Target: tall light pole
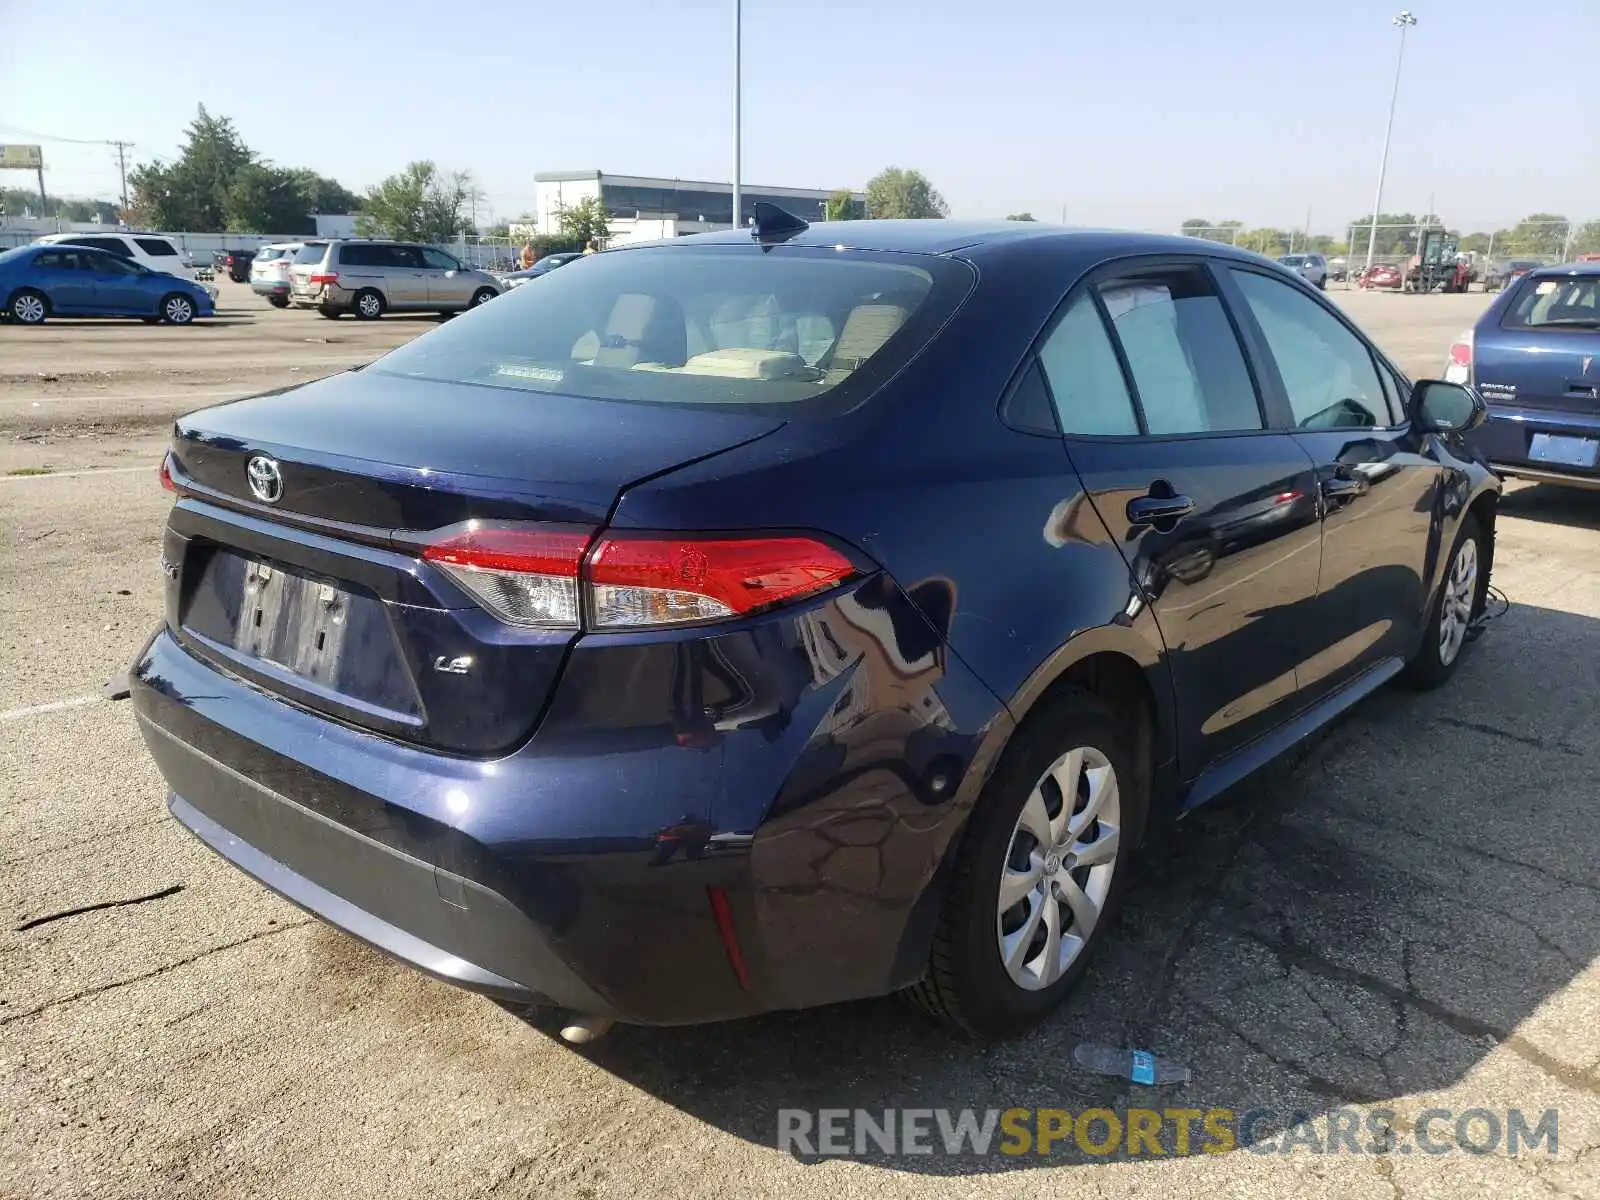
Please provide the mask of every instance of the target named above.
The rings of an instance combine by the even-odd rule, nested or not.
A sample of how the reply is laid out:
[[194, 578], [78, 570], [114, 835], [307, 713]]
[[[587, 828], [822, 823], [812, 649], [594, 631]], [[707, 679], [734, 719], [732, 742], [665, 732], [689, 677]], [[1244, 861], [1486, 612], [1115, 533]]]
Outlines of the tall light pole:
[[1370, 270], [1374, 256], [1376, 234], [1391, 138], [1402, 68], [1406, 32], [1408, 28], [1417, 24], [1417, 18], [1408, 10], [1402, 10], [1391, 22], [1400, 29], [1400, 42], [1393, 88], [1381, 158], [1373, 209], [1365, 267]]
[[735, 17], [733, 137], [732, 219], [734, 228], [742, 228], [741, 211], [742, 190], [741, 185], [741, 110], [742, 90], [741, 85], [742, 63], [742, 0], [734, 0]]

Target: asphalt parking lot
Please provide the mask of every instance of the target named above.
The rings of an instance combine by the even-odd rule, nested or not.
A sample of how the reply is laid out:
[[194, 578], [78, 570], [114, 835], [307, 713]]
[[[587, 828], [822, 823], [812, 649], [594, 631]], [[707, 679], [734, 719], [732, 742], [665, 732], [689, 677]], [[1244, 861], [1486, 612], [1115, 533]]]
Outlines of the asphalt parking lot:
[[[892, 999], [689, 1030], [620, 1029], [583, 1053], [498, 1005], [426, 980], [308, 918], [215, 859], [165, 815], [163, 788], [125, 705], [98, 698], [160, 620], [162, 581], [156, 562], [167, 500], [153, 471], [172, 416], [188, 408], [348, 367], [433, 326], [431, 317], [358, 323], [272, 309], [225, 281], [219, 321], [187, 329], [76, 321], [0, 330], [0, 1197], [537, 1197], [1176, 1196], [1379, 1198], [1600, 1196], [1600, 494], [1514, 484], [1502, 507], [1494, 580], [1510, 601], [1443, 692], [1420, 696], [1384, 689], [1311, 744], [1203, 812], [1144, 854], [1114, 941], [1064, 1009], [1028, 1038], [985, 1047], [951, 1035]], [[1274, 1153], [1094, 1158], [1083, 1154], [818, 1158], [776, 1148], [778, 1109], [1126, 1107], [1299, 1111], [1324, 1124], [1336, 1110], [1387, 1111], [1403, 1136], [1429, 1108], [1560, 1113], [1556, 1153]], [[1452, 336], [1475, 319], [1485, 296], [1335, 295], [1413, 376], [1438, 374]], [[1080, 1041], [1148, 1047], [1194, 1072], [1189, 1085], [1152, 1091], [1078, 1070], [1071, 1053]]]

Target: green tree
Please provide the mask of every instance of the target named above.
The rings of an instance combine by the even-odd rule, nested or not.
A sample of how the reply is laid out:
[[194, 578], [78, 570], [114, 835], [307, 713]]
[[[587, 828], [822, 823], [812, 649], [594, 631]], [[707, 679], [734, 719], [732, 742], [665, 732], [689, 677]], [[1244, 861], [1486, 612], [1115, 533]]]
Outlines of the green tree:
[[1459, 241], [1459, 250], [1465, 252], [1486, 253], [1489, 248], [1491, 235], [1483, 232], [1475, 232], [1461, 237]]
[[110, 224], [116, 223], [120, 215], [117, 206], [109, 201], [48, 197], [42, 202], [36, 189], [9, 187], [0, 189], [0, 212], [14, 216], [27, 214], [73, 222], [96, 222]]
[[1508, 253], [1557, 259], [1563, 252], [1570, 224], [1564, 216], [1545, 213], [1535, 213], [1526, 217], [1508, 233], [1505, 249]]
[[564, 205], [557, 208], [557, 221], [563, 238], [584, 248], [591, 243], [598, 247], [603, 246], [609, 235], [609, 217], [602, 201], [597, 197], [587, 197], [571, 205]]
[[916, 170], [888, 167], [869, 181], [866, 189], [868, 214], [874, 218], [941, 218], [948, 215], [948, 205], [926, 177]]
[[308, 214], [345, 214], [358, 212], [362, 203], [362, 198], [332, 179], [323, 176], [309, 169], [299, 168], [291, 172], [307, 207]]
[[425, 160], [410, 163], [402, 170], [369, 189], [357, 218], [357, 230], [363, 236], [377, 236], [428, 242], [449, 242], [464, 231], [464, 211], [474, 191], [471, 175], [466, 172], [441, 172], [433, 162]]
[[[1413, 234], [1420, 220], [1415, 213], [1378, 213], [1374, 253], [1376, 257], [1392, 257], [1412, 254], [1415, 243]], [[1353, 253], [1364, 258], [1372, 232], [1372, 215], [1368, 214], [1349, 222], [1353, 240]]]
[[832, 193], [826, 200], [824, 208], [824, 219], [830, 221], [857, 220], [861, 215], [860, 206], [848, 189], [842, 189]]
[[1035, 222], [1036, 218], [1029, 212], [1024, 211], [1007, 215], [1006, 220], [1020, 222]]
[[1284, 231], [1267, 227], [1240, 232], [1236, 245], [1270, 257], [1276, 257], [1288, 252], [1289, 235]]
[[1571, 255], [1576, 255], [1600, 253], [1600, 220], [1588, 222], [1580, 226], [1573, 236], [1571, 244]]
[[258, 163], [252, 163], [240, 169], [235, 175], [226, 196], [226, 218], [228, 231], [260, 233], [308, 233], [314, 226], [301, 182], [293, 172]]
[[255, 156], [243, 142], [229, 118], [211, 116], [202, 103], [188, 128], [186, 140], [177, 158], [169, 165], [156, 160], [136, 168], [129, 177], [133, 198], [131, 204], [140, 219], [158, 228], [218, 233], [226, 227], [229, 191], [239, 170], [255, 162]]
[[1204, 218], [1192, 218], [1182, 222], [1180, 229], [1184, 235], [1213, 241], [1232, 244], [1236, 233], [1243, 229], [1243, 222], [1236, 220], [1229, 220], [1214, 222]]

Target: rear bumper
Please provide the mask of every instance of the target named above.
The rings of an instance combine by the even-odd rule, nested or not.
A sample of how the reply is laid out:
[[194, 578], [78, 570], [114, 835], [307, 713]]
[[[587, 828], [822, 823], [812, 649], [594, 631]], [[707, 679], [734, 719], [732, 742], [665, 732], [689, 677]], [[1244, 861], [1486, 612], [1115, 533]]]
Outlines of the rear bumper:
[[252, 280], [250, 284], [252, 290], [256, 295], [286, 297], [290, 294], [289, 284], [283, 282], [256, 280]]
[[1600, 487], [1600, 465], [1588, 468], [1537, 460], [1532, 457], [1530, 447], [1535, 434], [1543, 433], [1600, 440], [1600, 413], [1491, 404], [1487, 421], [1469, 435], [1470, 442], [1498, 472], [1522, 478]]
[[[163, 629], [132, 669], [133, 699], [144, 739], [171, 789], [171, 813], [214, 851], [302, 908], [429, 975], [496, 997], [544, 1002], [641, 1024], [691, 1024], [885, 993], [921, 977], [937, 909], [940, 868], [982, 779], [971, 763], [1006, 711], [960, 664], [929, 648], [926, 626], [899, 649], [882, 644], [894, 617], [870, 596], [871, 579], [854, 592], [717, 637], [660, 643], [632, 635], [579, 641], [536, 737], [494, 761], [449, 756], [359, 731], [275, 697], [194, 657]], [[726, 705], [712, 700], [732, 680], [750, 687]]]

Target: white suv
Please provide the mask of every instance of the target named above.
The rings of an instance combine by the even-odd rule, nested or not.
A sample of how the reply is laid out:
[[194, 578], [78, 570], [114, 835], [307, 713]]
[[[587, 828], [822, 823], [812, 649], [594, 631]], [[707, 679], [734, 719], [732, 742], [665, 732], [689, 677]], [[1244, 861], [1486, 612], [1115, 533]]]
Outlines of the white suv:
[[136, 233], [103, 234], [99, 233], [60, 233], [47, 235], [36, 239], [36, 244], [68, 244], [107, 251], [124, 259], [134, 261], [153, 271], [192, 280], [195, 273], [170, 239], [156, 234]]

